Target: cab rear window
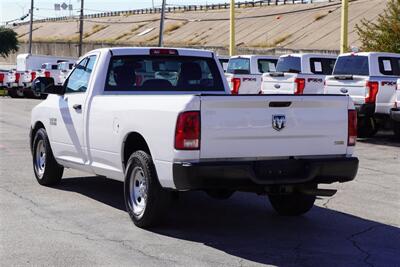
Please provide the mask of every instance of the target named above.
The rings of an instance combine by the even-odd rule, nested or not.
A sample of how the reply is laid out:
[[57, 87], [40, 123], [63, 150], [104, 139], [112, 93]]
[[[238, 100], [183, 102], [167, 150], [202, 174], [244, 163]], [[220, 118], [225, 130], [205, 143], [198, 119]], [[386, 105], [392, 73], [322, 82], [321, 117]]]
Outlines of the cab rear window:
[[257, 64], [258, 62], [258, 69], [260, 73], [272, 72], [276, 71], [276, 65], [278, 60], [276, 59], [258, 59]]
[[108, 72], [106, 80], [105, 91], [225, 91], [220, 73], [216, 62], [213, 58], [177, 56], [146, 56], [113, 56], [110, 61]]
[[301, 61], [300, 57], [288, 56], [284, 56], [286, 57], [280, 57], [277, 64], [276, 69], [277, 72], [296, 73], [301, 73]]
[[234, 59], [230, 59], [228, 65], [227, 73], [240, 74], [250, 74], [250, 60], [247, 58], [232, 58]]
[[366, 56], [361, 56], [351, 55], [349, 56], [344, 56], [338, 57], [334, 68], [333, 75], [352, 75], [369, 76], [369, 68], [368, 57]]
[[310, 64], [311, 72], [314, 74], [327, 75], [331, 75], [333, 71], [333, 70], [336, 60], [335, 58], [310, 58]]

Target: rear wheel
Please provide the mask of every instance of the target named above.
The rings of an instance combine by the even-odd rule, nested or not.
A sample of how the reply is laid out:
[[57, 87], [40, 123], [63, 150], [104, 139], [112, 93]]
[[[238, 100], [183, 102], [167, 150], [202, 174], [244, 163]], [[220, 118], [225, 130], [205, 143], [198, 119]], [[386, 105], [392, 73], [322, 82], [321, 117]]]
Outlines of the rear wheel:
[[42, 98], [41, 94], [34, 91], [30, 89], [29, 90], [25, 90], [24, 93], [25, 96], [29, 98], [39, 99]]
[[52, 185], [58, 184], [61, 180], [63, 173], [64, 168], [56, 162], [51, 149], [47, 134], [44, 128], [40, 128], [36, 133], [34, 138], [33, 147], [33, 167], [35, 176], [39, 184], [47, 186]]
[[126, 208], [132, 220], [136, 226], [143, 228], [149, 227], [158, 224], [168, 209], [171, 199], [171, 193], [161, 187], [159, 183], [154, 165], [150, 155], [143, 151], [135, 151], [130, 157], [127, 164], [124, 186], [124, 196]]
[[358, 120], [358, 137], [364, 138], [373, 137], [378, 131], [378, 126], [374, 118], [372, 117], [359, 117]]
[[8, 89], [8, 95], [12, 98], [23, 98], [24, 96], [24, 94], [21, 88], [11, 88], [13, 89]]
[[269, 199], [271, 204], [276, 212], [281, 215], [286, 216], [298, 216], [303, 214], [309, 211], [313, 207], [316, 197], [315, 195], [307, 195], [300, 193], [296, 192], [296, 193], [277, 195], [269, 195]]

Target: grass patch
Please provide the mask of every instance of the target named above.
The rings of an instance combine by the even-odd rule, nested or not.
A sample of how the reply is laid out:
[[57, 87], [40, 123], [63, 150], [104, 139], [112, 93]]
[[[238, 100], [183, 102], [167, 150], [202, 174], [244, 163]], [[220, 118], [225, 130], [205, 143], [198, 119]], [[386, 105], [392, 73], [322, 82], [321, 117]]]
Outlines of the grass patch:
[[83, 38], [87, 38], [96, 33], [110, 26], [108, 25], [103, 25], [97, 24], [93, 26], [91, 31], [86, 33], [84, 33]]
[[323, 14], [319, 13], [320, 14], [316, 14], [314, 17], [314, 21], [317, 21], [322, 19], [328, 15], [328, 13]]
[[249, 45], [252, 47], [267, 48], [271, 48], [279, 46], [282, 43], [292, 36], [292, 34], [287, 34], [280, 37], [279, 37], [271, 42], [262, 42]]
[[167, 24], [164, 30], [164, 34], [169, 34], [185, 25], [186, 24], [189, 22], [185, 21], [183, 22], [173, 23]]

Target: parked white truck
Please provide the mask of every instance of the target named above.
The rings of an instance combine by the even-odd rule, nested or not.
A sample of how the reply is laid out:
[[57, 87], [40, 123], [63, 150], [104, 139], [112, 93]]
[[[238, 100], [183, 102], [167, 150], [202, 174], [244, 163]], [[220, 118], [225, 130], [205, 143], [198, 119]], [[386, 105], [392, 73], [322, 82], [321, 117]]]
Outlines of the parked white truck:
[[[126, 208], [134, 223], [142, 228], [158, 223], [158, 218], [167, 211], [172, 191], [204, 190], [214, 197], [225, 198], [238, 190], [267, 194], [276, 211], [285, 215], [300, 215], [311, 209], [317, 195], [330, 196], [336, 191], [318, 188], [318, 184], [349, 181], [354, 179], [358, 168], [358, 159], [352, 156], [356, 139], [356, 116], [352, 100], [347, 96], [262, 96], [254, 95], [232, 96], [221, 66], [213, 52], [189, 49], [149, 48], [104, 48], [87, 53], [73, 70], [63, 86], [54, 85], [53, 78], [39, 77], [34, 82], [34, 90], [51, 95], [32, 110], [30, 142], [32, 150], [34, 175], [41, 185], [51, 185], [61, 182], [64, 166], [123, 181]], [[170, 81], [170, 75], [157, 76], [157, 71], [146, 73], [146, 81], [136, 79], [137, 69], [143, 76], [144, 65], [151, 65], [177, 74], [176, 81]]]
[[235, 95], [240, 94], [259, 94], [260, 90], [261, 82], [263, 73], [275, 71], [276, 64], [278, 60], [277, 56], [244, 55], [243, 55], [235, 56], [230, 58], [225, 76], [227, 80], [230, 87], [231, 93]]
[[392, 121], [393, 127], [394, 132], [397, 137], [400, 138], [400, 79], [398, 79], [397, 82], [397, 89], [395, 95], [394, 107], [391, 109], [391, 113], [390, 116]]
[[333, 75], [326, 77], [325, 94], [339, 94], [350, 95], [354, 102], [358, 113], [359, 137], [372, 137], [381, 127], [390, 128], [392, 123], [390, 117], [391, 109], [395, 107], [396, 87], [397, 80], [400, 76], [400, 54], [375, 52], [361, 52], [359, 53], [348, 53], [339, 56], [334, 68]]
[[74, 58], [57, 56], [45, 55], [36, 55], [27, 53], [25, 54], [18, 54], [16, 61], [16, 71], [11, 74], [10, 81], [15, 77], [14, 82], [10, 83], [8, 89], [10, 96], [15, 97], [21, 97], [25, 96], [32, 97], [36, 97], [38, 96], [30, 89], [32, 81], [37, 77], [40, 76], [40, 71], [39, 71], [44, 63], [54, 63], [57, 67], [57, 63], [67, 61], [74, 61]]
[[325, 77], [332, 74], [337, 55], [303, 53], [305, 54], [292, 54], [280, 56], [276, 67], [276, 71], [263, 74], [261, 88], [262, 94], [323, 94]]

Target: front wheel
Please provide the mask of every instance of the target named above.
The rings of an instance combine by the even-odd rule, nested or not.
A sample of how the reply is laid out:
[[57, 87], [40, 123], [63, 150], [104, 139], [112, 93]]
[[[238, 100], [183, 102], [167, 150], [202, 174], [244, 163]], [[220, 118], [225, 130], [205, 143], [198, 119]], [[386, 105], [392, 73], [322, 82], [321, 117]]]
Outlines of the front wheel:
[[33, 147], [33, 167], [35, 176], [39, 184], [47, 186], [58, 184], [61, 180], [63, 173], [64, 168], [56, 162], [52, 152], [46, 130], [42, 128], [37, 131], [34, 138]]
[[291, 193], [293, 194], [281, 195], [269, 195], [269, 199], [271, 204], [276, 212], [281, 215], [286, 216], [298, 216], [303, 214], [309, 211], [313, 207], [316, 197], [315, 195], [307, 195], [299, 193]]
[[156, 225], [160, 221], [167, 210], [171, 200], [171, 193], [162, 188], [159, 182], [151, 156], [147, 153], [143, 151], [135, 151], [130, 157], [127, 164], [124, 185], [124, 198], [127, 211], [135, 225], [141, 228], [145, 228]]

